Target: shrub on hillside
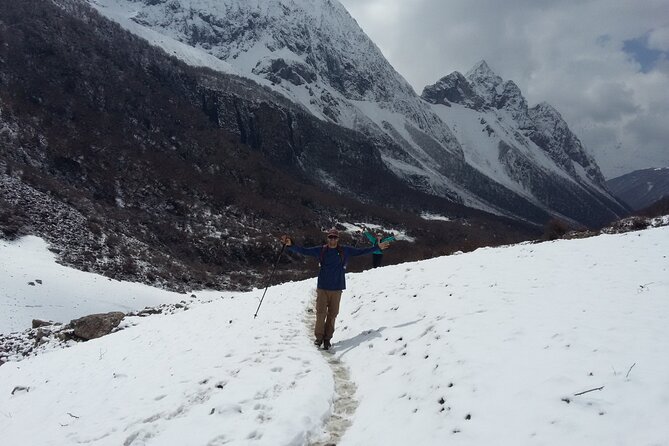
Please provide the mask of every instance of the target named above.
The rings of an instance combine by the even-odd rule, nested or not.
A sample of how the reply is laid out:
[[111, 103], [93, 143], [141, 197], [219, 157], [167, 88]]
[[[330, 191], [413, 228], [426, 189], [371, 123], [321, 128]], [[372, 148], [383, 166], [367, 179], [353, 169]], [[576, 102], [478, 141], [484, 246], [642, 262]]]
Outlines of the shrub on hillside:
[[22, 233], [22, 229], [26, 226], [25, 215], [21, 210], [10, 205], [7, 201], [0, 199], [0, 236], [12, 240]]
[[640, 215], [651, 218], [669, 215], [669, 196], [665, 196], [665, 197], [659, 200], [650, 206], [640, 211]]
[[543, 239], [548, 241], [552, 240], [556, 240], [561, 238], [567, 234], [570, 230], [569, 224], [564, 221], [557, 218], [553, 218], [545, 224], [544, 230]]
[[625, 233], [628, 232], [641, 230], [646, 229], [650, 226], [650, 221], [644, 217], [633, 216], [617, 221], [613, 223], [608, 227], [603, 229], [602, 232], [609, 234]]

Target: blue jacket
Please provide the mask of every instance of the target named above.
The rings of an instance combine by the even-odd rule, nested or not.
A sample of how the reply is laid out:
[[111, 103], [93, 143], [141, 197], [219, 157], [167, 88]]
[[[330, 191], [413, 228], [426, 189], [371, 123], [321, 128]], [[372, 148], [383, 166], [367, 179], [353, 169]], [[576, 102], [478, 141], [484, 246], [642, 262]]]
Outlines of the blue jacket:
[[378, 247], [377, 245], [361, 249], [348, 246], [341, 246], [341, 256], [338, 248], [330, 248], [322, 246], [310, 247], [309, 248], [292, 245], [287, 247], [289, 251], [298, 253], [303, 255], [315, 257], [320, 260], [321, 252], [323, 252], [323, 256], [318, 277], [317, 288], [327, 290], [343, 290], [346, 288], [345, 279], [345, 271], [347, 262], [349, 257], [358, 256], [373, 253]]

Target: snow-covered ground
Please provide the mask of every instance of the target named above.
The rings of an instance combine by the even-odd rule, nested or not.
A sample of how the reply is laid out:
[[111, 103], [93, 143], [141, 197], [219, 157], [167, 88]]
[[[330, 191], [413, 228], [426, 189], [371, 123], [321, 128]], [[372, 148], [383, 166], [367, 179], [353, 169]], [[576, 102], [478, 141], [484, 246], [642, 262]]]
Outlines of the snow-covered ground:
[[32, 318], [67, 323], [72, 319], [95, 313], [117, 311], [127, 312], [161, 304], [179, 302], [190, 295], [167, 292], [141, 284], [116, 281], [96, 274], [79, 271], [57, 264], [54, 254], [48, 250], [48, 245], [41, 238], [30, 236], [15, 242], [0, 240], [0, 333], [7, 333], [24, 330], [31, 327]]
[[[124, 330], [96, 340], [0, 366], [0, 428], [3, 444], [42, 445], [305, 445], [323, 444], [334, 439], [337, 445], [619, 445], [669, 445], [669, 259], [669, 226], [636, 232], [577, 240], [512, 246], [399, 265], [349, 275], [340, 314], [333, 353], [320, 353], [312, 347], [309, 323], [315, 280], [284, 284], [269, 289], [257, 320], [252, 318], [263, 290], [246, 293], [197, 293], [207, 300], [182, 313], [129, 319]], [[334, 391], [346, 397], [343, 404]]]

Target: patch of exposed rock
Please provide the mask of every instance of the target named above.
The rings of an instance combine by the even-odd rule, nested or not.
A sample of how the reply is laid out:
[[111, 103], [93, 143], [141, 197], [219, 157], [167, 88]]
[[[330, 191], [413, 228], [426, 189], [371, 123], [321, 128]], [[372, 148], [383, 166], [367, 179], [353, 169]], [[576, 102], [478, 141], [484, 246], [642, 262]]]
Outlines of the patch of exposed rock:
[[84, 340], [89, 340], [98, 338], [106, 335], [110, 333], [118, 326], [125, 316], [125, 314], [121, 312], [111, 312], [109, 313], [89, 315], [78, 319], [72, 320], [69, 324], [72, 328], [74, 335]]

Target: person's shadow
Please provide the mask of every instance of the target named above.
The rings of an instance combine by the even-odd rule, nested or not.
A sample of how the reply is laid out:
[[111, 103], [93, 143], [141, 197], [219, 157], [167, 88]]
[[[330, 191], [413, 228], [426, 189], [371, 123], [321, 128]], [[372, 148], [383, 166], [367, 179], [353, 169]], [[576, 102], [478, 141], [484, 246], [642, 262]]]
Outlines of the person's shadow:
[[[366, 330], [355, 336], [354, 337], [337, 342], [337, 351], [340, 357], [347, 353], [349, 351], [359, 346], [362, 342], [374, 340], [373, 339], [382, 337], [382, 333], [387, 327], [383, 326], [375, 329]], [[391, 328], [402, 328], [417, 323], [423, 319], [419, 319], [394, 326]]]
[[359, 346], [362, 342], [369, 341], [373, 339], [382, 337], [382, 331], [388, 327], [379, 327], [379, 328], [370, 330], [366, 330], [355, 336], [351, 338], [340, 341], [337, 344], [337, 350], [343, 349], [339, 355], [342, 356], [349, 351]]

